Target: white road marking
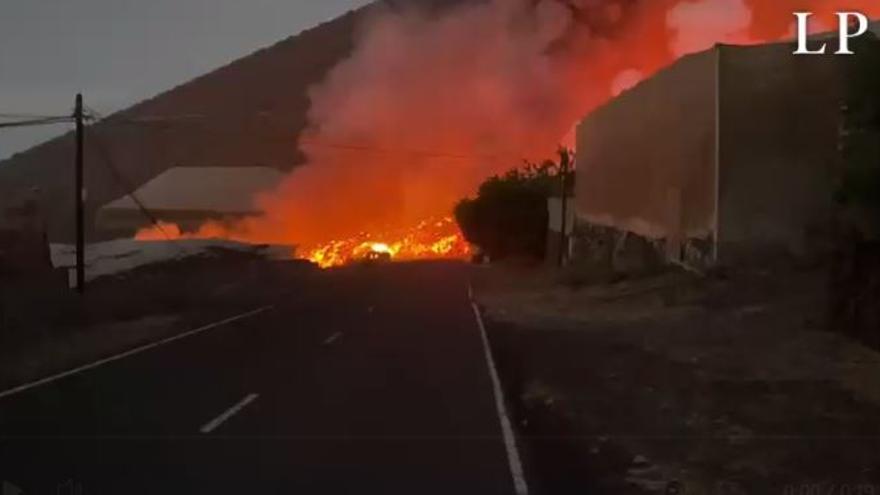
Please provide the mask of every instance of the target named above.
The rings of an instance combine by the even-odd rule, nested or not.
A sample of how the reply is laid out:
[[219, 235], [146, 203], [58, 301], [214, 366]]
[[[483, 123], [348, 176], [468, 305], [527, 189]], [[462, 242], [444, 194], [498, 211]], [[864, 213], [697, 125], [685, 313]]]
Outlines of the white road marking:
[[149, 344], [85, 365], [7, 390], [0, 393], [0, 399], [4, 398], [41, 386], [96, 368], [176, 341], [202, 333], [215, 328], [263, 313], [274, 308], [273, 306], [267, 306], [262, 308], [229, 318], [168, 338]]
[[342, 332], [336, 332], [328, 338], [323, 342], [323, 345], [329, 345], [331, 344], [343, 336]]
[[211, 421], [200, 428], [200, 433], [205, 434], [210, 433], [234, 416], [240, 412], [246, 407], [257, 399], [260, 396], [257, 394], [250, 394], [233, 406]]
[[468, 286], [468, 295], [475, 315], [484, 349], [490, 376], [493, 386], [493, 390], [498, 414], [508, 458], [516, 495], [528, 495], [529, 491], [511, 422], [509, 418], [505, 404], [503, 392], [498, 374], [489, 344], [488, 338], [479, 308], [473, 298], [472, 286]]

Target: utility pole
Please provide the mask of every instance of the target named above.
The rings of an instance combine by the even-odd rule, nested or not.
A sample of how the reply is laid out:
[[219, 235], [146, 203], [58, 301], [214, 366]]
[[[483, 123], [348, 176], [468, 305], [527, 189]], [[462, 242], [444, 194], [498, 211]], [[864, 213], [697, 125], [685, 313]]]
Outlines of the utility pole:
[[84, 155], [84, 128], [83, 99], [81, 94], [77, 94], [74, 115], [76, 123], [76, 147], [75, 170], [75, 197], [76, 235], [76, 289], [80, 294], [84, 293], [85, 287], [84, 252], [85, 245], [84, 236], [84, 210], [83, 197], [84, 181], [83, 177]]
[[568, 182], [567, 178], [570, 167], [570, 155], [568, 150], [564, 148], [560, 148], [559, 152], [560, 158], [561, 192], [561, 222], [560, 233], [559, 256], [558, 263], [559, 267], [563, 267], [565, 263], [568, 240], [567, 237], [567, 194]]

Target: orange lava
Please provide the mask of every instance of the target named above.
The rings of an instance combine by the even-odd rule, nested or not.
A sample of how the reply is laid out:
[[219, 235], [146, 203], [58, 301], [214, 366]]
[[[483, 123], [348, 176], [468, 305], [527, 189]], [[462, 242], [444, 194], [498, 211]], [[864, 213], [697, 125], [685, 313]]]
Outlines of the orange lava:
[[389, 254], [395, 260], [442, 259], [467, 259], [470, 255], [470, 246], [464, 239], [452, 218], [442, 218], [423, 221], [411, 228], [379, 233], [373, 232], [364, 232], [350, 238], [331, 241], [305, 250], [303, 257], [325, 268], [344, 265], [364, 259], [371, 251]]
[[[343, 239], [335, 240], [311, 246], [301, 250], [299, 257], [313, 262], [323, 268], [328, 268], [345, 265], [365, 259], [370, 252], [387, 253], [393, 260], [406, 261], [425, 259], [466, 259], [470, 257], [471, 249], [451, 217], [424, 220], [409, 228], [388, 230], [383, 232], [365, 232]], [[198, 231], [193, 233], [183, 232], [179, 225], [160, 221], [158, 225], [140, 230], [134, 238], [141, 241], [155, 241], [185, 239], [206, 239], [217, 238], [237, 240], [247, 243], [248, 239], [235, 239], [231, 232], [225, 231], [215, 225], [207, 224]]]

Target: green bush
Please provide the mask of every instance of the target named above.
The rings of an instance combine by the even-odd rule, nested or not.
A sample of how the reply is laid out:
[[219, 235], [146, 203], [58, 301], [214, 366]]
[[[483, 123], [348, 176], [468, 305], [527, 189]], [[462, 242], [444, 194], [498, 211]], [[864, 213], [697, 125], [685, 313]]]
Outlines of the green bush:
[[[501, 176], [493, 176], [482, 183], [475, 198], [468, 198], [459, 202], [455, 209], [455, 217], [466, 239], [471, 243], [479, 247], [484, 254], [495, 260], [511, 257], [524, 257], [542, 258], [545, 252], [548, 221], [547, 198], [561, 193], [563, 181], [561, 170], [569, 168], [570, 153], [566, 150], [560, 150], [560, 163], [548, 160], [540, 164], [526, 163], [523, 167], [512, 170]], [[573, 189], [574, 175], [570, 170], [564, 179], [569, 196]]]

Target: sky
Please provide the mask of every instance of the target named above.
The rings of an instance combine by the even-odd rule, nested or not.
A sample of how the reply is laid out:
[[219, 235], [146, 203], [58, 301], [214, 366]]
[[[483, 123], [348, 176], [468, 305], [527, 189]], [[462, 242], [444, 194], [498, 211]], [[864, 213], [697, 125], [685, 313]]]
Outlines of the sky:
[[[0, 0], [0, 113], [54, 115], [70, 113], [76, 92], [82, 91], [87, 105], [105, 115], [155, 95], [282, 39], [368, 3], [366, 0]], [[0, 130], [0, 160], [68, 130], [66, 125], [41, 128]]]

